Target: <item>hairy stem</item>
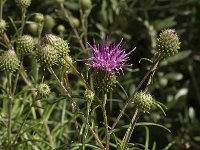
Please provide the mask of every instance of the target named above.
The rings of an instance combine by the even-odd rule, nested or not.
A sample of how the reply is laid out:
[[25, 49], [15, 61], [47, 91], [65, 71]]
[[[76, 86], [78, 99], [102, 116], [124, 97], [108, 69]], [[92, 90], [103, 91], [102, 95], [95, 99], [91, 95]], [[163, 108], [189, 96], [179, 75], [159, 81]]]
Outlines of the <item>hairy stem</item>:
[[106, 111], [106, 104], [107, 98], [107, 94], [104, 94], [103, 97], [103, 101], [101, 106], [102, 108], [104, 122], [105, 126], [105, 130], [106, 144], [106, 150], [109, 150], [109, 146], [110, 136], [109, 131], [108, 127], [109, 129], [108, 123]]
[[12, 75], [10, 72], [8, 75], [9, 94], [8, 102], [9, 100], [8, 105], [8, 122], [7, 127], [8, 141], [8, 149], [11, 150], [12, 150], [11, 142], [12, 142], [11, 136], [12, 132], [12, 104], [13, 100], [12, 91], [12, 87], [11, 83], [12, 81], [11, 77], [12, 79]]

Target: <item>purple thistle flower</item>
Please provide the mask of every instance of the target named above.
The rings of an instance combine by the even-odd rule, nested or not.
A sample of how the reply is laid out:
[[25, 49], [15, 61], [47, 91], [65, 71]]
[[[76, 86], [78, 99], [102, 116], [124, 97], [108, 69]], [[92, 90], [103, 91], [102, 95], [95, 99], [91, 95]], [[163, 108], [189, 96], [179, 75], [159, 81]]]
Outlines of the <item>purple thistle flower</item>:
[[89, 59], [88, 58], [89, 62], [87, 65], [91, 67], [93, 69], [97, 71], [101, 71], [99, 70], [105, 71], [109, 73], [113, 73], [118, 72], [119, 74], [119, 71], [128, 66], [130, 66], [131, 65], [126, 62], [129, 60], [129, 55], [137, 48], [135, 48], [128, 53], [126, 55], [125, 51], [124, 47], [123, 49], [124, 44], [122, 44], [123, 38], [117, 45], [115, 44], [108, 45], [108, 41], [103, 41], [101, 47], [99, 45], [96, 45], [95, 40], [93, 46], [92, 46], [89, 44], [92, 49], [92, 53]]

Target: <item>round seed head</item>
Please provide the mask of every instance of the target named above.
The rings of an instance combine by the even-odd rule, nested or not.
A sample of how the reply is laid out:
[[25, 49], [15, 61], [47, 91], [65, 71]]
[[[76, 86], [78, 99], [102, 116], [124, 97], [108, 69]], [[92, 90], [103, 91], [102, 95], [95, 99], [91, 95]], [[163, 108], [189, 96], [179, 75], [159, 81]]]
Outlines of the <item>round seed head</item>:
[[19, 8], [20, 7], [21, 9], [25, 9], [29, 7], [31, 3], [31, 0], [16, 0], [16, 2]]
[[151, 95], [143, 92], [137, 92], [134, 97], [133, 102], [134, 103], [136, 108], [143, 113], [149, 113], [150, 110], [154, 103], [153, 104], [153, 99]]
[[17, 51], [20, 55], [24, 55], [30, 53], [32, 53], [35, 47], [34, 40], [30, 35], [25, 35], [21, 36], [18, 40], [17, 38], [16, 47]]
[[171, 56], [179, 52], [177, 51], [180, 49], [180, 45], [179, 38], [176, 32], [174, 32], [176, 31], [172, 29], [168, 29], [163, 31], [162, 31], [159, 36], [159, 38], [157, 38], [156, 49], [158, 54], [159, 54], [164, 58]]
[[47, 97], [50, 93], [50, 91], [51, 93], [50, 88], [47, 84], [42, 83], [40, 84], [39, 85], [37, 89], [38, 93], [38, 94], [42, 96], [43, 97]]
[[37, 59], [41, 65], [45, 66], [46, 67], [51, 67], [57, 63], [58, 57], [56, 50], [50, 45], [47, 44], [41, 47], [41, 48], [37, 50], [36, 55]]
[[20, 62], [14, 50], [8, 50], [4, 52], [3, 53], [0, 57], [0, 70], [7, 72], [10, 72], [11, 73], [15, 71], [19, 68]]

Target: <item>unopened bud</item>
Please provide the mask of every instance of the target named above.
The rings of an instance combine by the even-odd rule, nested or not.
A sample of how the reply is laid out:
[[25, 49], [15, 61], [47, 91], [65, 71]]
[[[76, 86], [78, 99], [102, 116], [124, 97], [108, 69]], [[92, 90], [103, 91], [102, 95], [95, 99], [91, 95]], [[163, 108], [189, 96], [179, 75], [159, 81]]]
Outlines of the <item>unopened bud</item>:
[[14, 50], [8, 50], [4, 52], [3, 53], [1, 57], [0, 55], [0, 70], [12, 73], [13, 72], [17, 70], [19, 68], [20, 62]]
[[179, 52], [177, 51], [180, 49], [180, 45], [179, 38], [177, 35], [176, 31], [172, 29], [168, 29], [163, 31], [162, 31], [159, 36], [159, 38], [157, 38], [156, 49], [158, 54], [159, 54], [164, 58], [169, 57], [167, 56], [171, 56]]
[[153, 107], [154, 102], [152, 101], [154, 101], [151, 95], [147, 93], [143, 92], [137, 92], [134, 97], [133, 99], [133, 103], [134, 103], [136, 108], [143, 113], [149, 113], [149, 110], [150, 112], [152, 105]]

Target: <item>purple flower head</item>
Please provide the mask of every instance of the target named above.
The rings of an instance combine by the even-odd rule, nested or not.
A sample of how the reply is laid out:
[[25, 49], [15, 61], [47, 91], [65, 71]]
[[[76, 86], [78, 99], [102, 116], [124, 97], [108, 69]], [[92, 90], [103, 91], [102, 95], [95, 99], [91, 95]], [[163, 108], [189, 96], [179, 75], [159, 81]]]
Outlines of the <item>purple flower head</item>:
[[109, 41], [103, 41], [101, 47], [95, 43], [95, 39], [93, 46], [89, 44], [92, 49], [92, 53], [89, 59], [88, 58], [89, 62], [87, 65], [88, 65], [93, 69], [99, 71], [101, 70], [109, 73], [113, 73], [118, 72], [124, 68], [128, 66], [130, 66], [127, 62], [129, 58], [129, 56], [135, 49], [135, 48], [128, 53], [126, 55], [125, 50], [123, 47], [125, 45], [122, 43], [123, 39], [117, 44], [113, 44], [109, 45], [108, 42]]

